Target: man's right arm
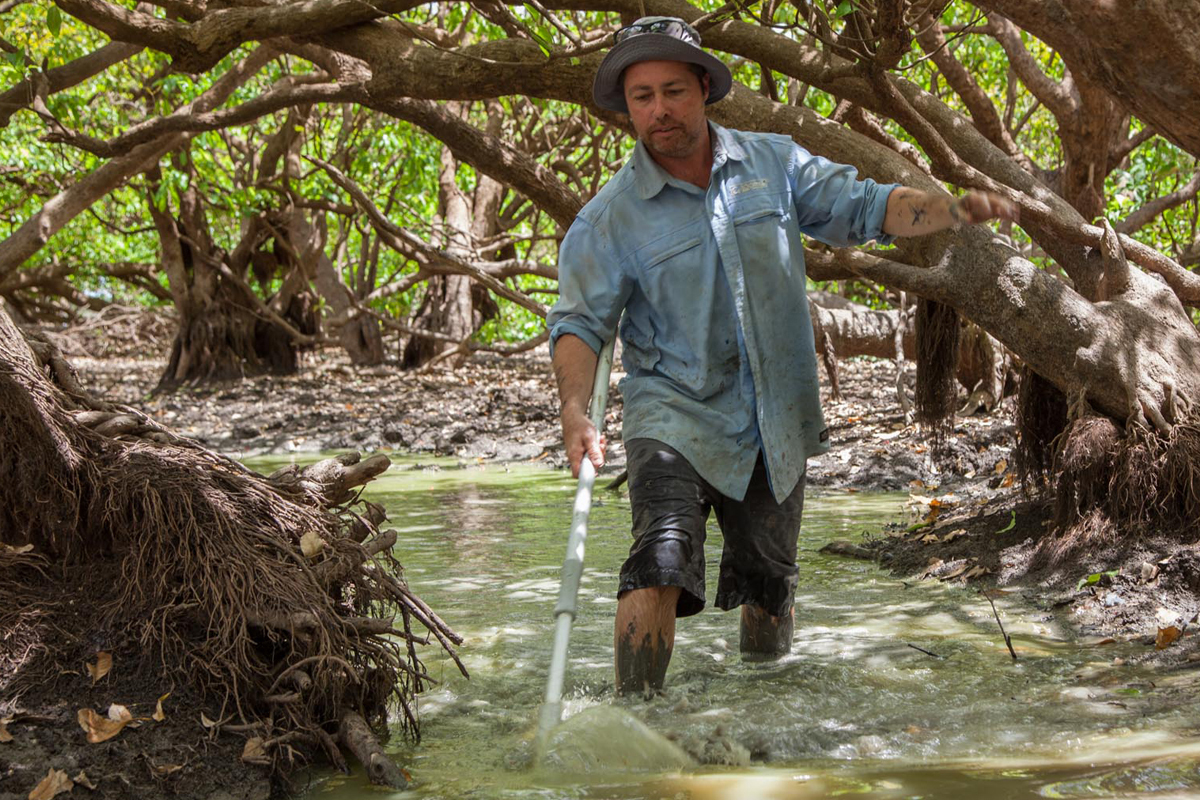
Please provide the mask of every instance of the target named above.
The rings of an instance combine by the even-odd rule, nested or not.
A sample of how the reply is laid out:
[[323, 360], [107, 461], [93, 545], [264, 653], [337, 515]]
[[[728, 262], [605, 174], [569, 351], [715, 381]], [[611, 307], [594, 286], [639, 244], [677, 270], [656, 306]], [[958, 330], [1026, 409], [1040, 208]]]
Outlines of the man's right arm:
[[578, 477], [581, 462], [585, 452], [597, 470], [603, 465], [604, 459], [602, 438], [587, 416], [589, 402], [592, 394], [598, 357], [588, 344], [573, 334], [565, 333], [556, 340], [552, 362], [560, 396], [563, 439], [573, 476]]

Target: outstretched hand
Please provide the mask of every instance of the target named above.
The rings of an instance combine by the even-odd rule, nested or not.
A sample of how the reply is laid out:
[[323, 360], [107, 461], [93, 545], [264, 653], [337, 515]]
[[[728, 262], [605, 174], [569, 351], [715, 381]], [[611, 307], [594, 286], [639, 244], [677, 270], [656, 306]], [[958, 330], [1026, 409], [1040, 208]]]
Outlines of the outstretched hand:
[[950, 206], [950, 215], [958, 225], [979, 223], [994, 219], [1008, 220], [1015, 222], [1019, 221], [1019, 207], [1014, 203], [993, 193], [978, 191], [970, 191], [965, 195], [953, 201]]

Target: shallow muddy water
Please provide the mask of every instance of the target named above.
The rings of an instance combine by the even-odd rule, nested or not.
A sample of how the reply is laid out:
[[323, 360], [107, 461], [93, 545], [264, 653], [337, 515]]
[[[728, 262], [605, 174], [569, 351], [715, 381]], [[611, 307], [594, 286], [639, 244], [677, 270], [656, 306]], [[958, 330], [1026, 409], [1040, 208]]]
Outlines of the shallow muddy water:
[[[651, 701], [614, 699], [611, 660], [615, 576], [628, 546], [629, 506], [626, 497], [602, 491], [592, 514], [578, 616], [573, 630], [565, 694], [565, 717], [588, 713], [585, 734], [563, 728], [549, 766], [531, 770], [532, 740], [550, 655], [552, 619], [575, 485], [568, 475], [544, 470], [399, 460], [366, 494], [388, 508], [410, 586], [467, 640], [460, 652], [473, 678], [463, 679], [450, 661], [427, 649], [428, 672], [443, 683], [420, 697], [423, 740], [416, 746], [395, 737], [390, 749], [420, 784], [406, 793], [370, 787], [363, 774], [314, 773], [302, 797], [314, 798], [820, 798], [847, 795], [865, 798], [1200, 798], [1200, 715], [1193, 701], [1200, 679], [1195, 673], [1151, 674], [1121, 664], [1133, 647], [1075, 642], [1053, 616], [1012, 593], [995, 601], [1019, 657], [1011, 660], [987, 600], [973, 589], [896, 579], [865, 563], [816, 553], [830, 539], [854, 537], [901, 518], [903, 496], [809, 492], [802, 535], [794, 653], [775, 664], [743, 663], [737, 652], [737, 615], [711, 609], [681, 621], [666, 693]], [[629, 754], [662, 742], [656, 735], [619, 724], [628, 715], [669, 736], [695, 760], [683, 768], [658, 761], [631, 770]], [[720, 537], [713, 523], [706, 552], [710, 566], [719, 559]]]

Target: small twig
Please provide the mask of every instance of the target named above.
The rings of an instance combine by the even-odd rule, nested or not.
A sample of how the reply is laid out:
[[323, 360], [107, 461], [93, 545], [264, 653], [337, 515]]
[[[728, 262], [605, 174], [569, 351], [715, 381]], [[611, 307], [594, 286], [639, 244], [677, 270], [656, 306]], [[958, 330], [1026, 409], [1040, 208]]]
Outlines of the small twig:
[[1013, 660], [1017, 661], [1017, 656], [1011, 642], [1011, 636], [1005, 630], [993, 600], [986, 592], [981, 592], [989, 602], [991, 606], [1007, 647]]
[[915, 645], [910, 643], [906, 643], [907, 646], [920, 652], [935, 658], [943, 659], [946, 657], [941, 655], [937, 654]]

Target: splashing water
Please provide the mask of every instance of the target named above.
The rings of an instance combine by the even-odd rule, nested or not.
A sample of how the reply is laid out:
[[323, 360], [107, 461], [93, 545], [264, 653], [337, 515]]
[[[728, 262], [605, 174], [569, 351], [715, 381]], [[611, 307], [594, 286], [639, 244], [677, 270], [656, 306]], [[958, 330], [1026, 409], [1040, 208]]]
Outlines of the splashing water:
[[[598, 490], [569, 659], [563, 718], [544, 764], [532, 770], [532, 741], [550, 652], [552, 619], [574, 488], [570, 476], [535, 468], [460, 467], [452, 462], [409, 459], [372, 484], [368, 497], [387, 506], [409, 582], [466, 640], [461, 652], [473, 678], [464, 681], [450, 662], [433, 655], [427, 667], [441, 683], [420, 698], [424, 741], [415, 747], [396, 736], [391, 752], [419, 781], [405, 798], [814, 798], [848, 794], [863, 798], [1193, 798], [1200, 795], [1200, 712], [1192, 700], [1198, 679], [1187, 672], [1164, 677], [1113, 663], [1131, 654], [1132, 645], [1091, 647], [1076, 643], [1052, 612], [1035, 608], [1035, 596], [1010, 595], [996, 604], [1021, 658], [1011, 661], [986, 600], [969, 588], [900, 581], [865, 563], [817, 554], [824, 542], [874, 531], [899, 518], [903, 496], [812, 492], [806, 504], [793, 654], [774, 663], [743, 663], [737, 652], [737, 615], [710, 609], [680, 622], [666, 692], [649, 701], [614, 697], [611, 658], [616, 575], [629, 543], [628, 499]], [[306, 799], [389, 797], [358, 773], [349, 777], [317, 771]], [[705, 552], [710, 568], [719, 561], [720, 535], [713, 523]]]

